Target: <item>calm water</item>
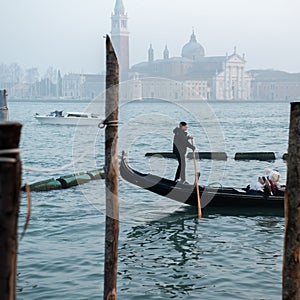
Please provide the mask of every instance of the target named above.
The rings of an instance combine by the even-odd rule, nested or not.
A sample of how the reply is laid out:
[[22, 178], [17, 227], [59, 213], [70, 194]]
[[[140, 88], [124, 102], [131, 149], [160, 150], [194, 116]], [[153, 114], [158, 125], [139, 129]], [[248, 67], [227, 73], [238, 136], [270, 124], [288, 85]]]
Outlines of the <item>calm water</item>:
[[[143, 190], [120, 179], [120, 230], [118, 276], [118, 299], [281, 299], [281, 280], [284, 221], [282, 217], [208, 214], [198, 222], [196, 210]], [[120, 113], [119, 151], [127, 151], [130, 165], [138, 170], [173, 178], [177, 165], [175, 161], [161, 158], [145, 158], [144, 153], [154, 151], [170, 151], [172, 144], [172, 130], [181, 119], [189, 123], [189, 132], [194, 135], [197, 151], [225, 151], [228, 155], [227, 162], [204, 160], [197, 163], [201, 171], [200, 184], [244, 187], [259, 176], [267, 166], [279, 169], [284, 184], [286, 175], [286, 163], [280, 158], [287, 150], [290, 103], [248, 102], [241, 103], [231, 102], [203, 103], [131, 102], [121, 104]], [[103, 294], [103, 275], [105, 202], [104, 181], [93, 181], [71, 189], [32, 194], [32, 218], [26, 235], [19, 245], [17, 291], [17, 299], [99, 299]], [[23, 165], [36, 168], [58, 168], [75, 160], [75, 168], [49, 174], [23, 171], [23, 183], [37, 181], [103, 166], [103, 130], [95, 128], [41, 125], [33, 118], [35, 112], [42, 114], [57, 109], [72, 111], [94, 110], [103, 115], [104, 103], [97, 104], [60, 102], [10, 102], [10, 120], [19, 120], [23, 125], [21, 145]], [[275, 151], [277, 158], [275, 162], [243, 161], [233, 161], [234, 154], [241, 151]], [[22, 193], [19, 229], [21, 233], [26, 214], [26, 199]], [[193, 182], [193, 161], [187, 159], [187, 179]]]

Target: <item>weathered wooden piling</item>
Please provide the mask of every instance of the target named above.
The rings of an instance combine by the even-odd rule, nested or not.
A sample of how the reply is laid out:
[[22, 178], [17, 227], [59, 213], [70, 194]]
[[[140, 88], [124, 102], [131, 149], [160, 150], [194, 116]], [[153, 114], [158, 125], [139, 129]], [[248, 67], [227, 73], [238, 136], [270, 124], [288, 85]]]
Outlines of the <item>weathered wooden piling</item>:
[[105, 173], [106, 195], [106, 222], [105, 241], [104, 284], [104, 299], [114, 300], [117, 296], [116, 290], [117, 278], [118, 243], [119, 229], [119, 214], [118, 191], [118, 147], [117, 143], [118, 135], [118, 116], [119, 94], [119, 68], [117, 58], [110, 39], [109, 36], [106, 36], [106, 105], [105, 109], [106, 120], [104, 121], [105, 129]]
[[17, 234], [17, 230], [19, 207], [19, 195], [21, 183], [21, 164], [18, 150], [22, 125], [20, 123], [8, 122], [0, 122], [0, 298], [3, 300], [12, 300], [16, 299], [16, 269], [18, 241]]
[[282, 295], [283, 300], [292, 300], [300, 299], [300, 209], [299, 211], [300, 203], [300, 102], [295, 103], [291, 103], [288, 152], [287, 161], [287, 183], [285, 195], [285, 235], [284, 246], [283, 269], [282, 280], [283, 284]]
[[7, 96], [7, 92], [4, 88], [4, 90], [0, 90], [0, 121], [8, 121], [8, 111]]

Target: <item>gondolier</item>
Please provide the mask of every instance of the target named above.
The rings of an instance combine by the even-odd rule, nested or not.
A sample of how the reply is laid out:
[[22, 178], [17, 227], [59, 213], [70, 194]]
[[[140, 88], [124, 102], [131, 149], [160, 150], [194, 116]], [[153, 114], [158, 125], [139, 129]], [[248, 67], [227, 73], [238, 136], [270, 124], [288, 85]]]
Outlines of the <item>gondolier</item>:
[[178, 161], [178, 167], [175, 176], [175, 181], [179, 181], [179, 178], [183, 184], [184, 182], [185, 184], [186, 180], [185, 174], [186, 166], [185, 155], [188, 148], [192, 149], [194, 152], [195, 148], [189, 141], [189, 140], [194, 138], [192, 136], [188, 136], [187, 132], [188, 126], [186, 122], [183, 121], [179, 123], [179, 127], [174, 128], [173, 133], [174, 133], [173, 146], [173, 152], [175, 155]]

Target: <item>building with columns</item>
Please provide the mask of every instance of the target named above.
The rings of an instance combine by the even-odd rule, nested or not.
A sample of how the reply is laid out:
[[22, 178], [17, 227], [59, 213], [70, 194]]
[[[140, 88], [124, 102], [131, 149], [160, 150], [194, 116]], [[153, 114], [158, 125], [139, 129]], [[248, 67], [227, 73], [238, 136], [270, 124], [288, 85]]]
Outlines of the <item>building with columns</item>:
[[[204, 48], [197, 40], [193, 30], [189, 42], [183, 46], [180, 57], [170, 57], [167, 45], [163, 51], [161, 59], [155, 59], [153, 46], [151, 44], [148, 50], [148, 61], [139, 63], [131, 67], [130, 71], [137, 76], [138, 73], [140, 78], [144, 78], [143, 81], [147, 82], [146, 78], [151, 78], [152, 85], [156, 86], [156, 90], [151, 92], [150, 95], [154, 95], [158, 93], [157, 88], [160, 84], [161, 78], [179, 82], [182, 88], [179, 90], [174, 91], [174, 99], [215, 100], [243, 100], [250, 99], [250, 93], [251, 77], [245, 71], [245, 56], [237, 54], [236, 47], [231, 55], [206, 57]], [[155, 78], [157, 78], [157, 84], [155, 84]]]
[[207, 79], [211, 88], [211, 99], [240, 100], [245, 100], [250, 99], [251, 89], [251, 77], [245, 71], [245, 57], [237, 54], [235, 49], [233, 54], [229, 56], [227, 55], [224, 57], [209, 57], [205, 59], [204, 63], [210, 63], [211, 60], [219, 60], [219, 65], [220, 65], [216, 74]]

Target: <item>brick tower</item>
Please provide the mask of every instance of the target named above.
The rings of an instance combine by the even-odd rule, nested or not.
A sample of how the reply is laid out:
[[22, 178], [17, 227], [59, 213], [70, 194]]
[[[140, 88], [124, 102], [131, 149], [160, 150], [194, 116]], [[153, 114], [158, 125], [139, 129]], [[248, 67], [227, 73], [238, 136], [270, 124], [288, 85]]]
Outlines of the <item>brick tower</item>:
[[114, 11], [111, 18], [112, 21], [111, 26], [111, 36], [113, 45], [117, 55], [120, 68], [120, 78], [122, 81], [128, 79], [129, 65], [129, 40], [128, 21], [128, 17], [125, 13], [124, 5], [122, 0], [116, 0]]

